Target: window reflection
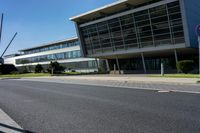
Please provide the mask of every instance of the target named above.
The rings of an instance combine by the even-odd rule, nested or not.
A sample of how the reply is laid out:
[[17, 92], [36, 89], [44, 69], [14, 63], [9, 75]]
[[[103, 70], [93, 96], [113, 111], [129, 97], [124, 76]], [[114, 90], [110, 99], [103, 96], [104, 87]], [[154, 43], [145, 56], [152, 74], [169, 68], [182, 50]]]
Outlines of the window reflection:
[[178, 1], [162, 5], [148, 9], [140, 11], [130, 14], [115, 18], [102, 22], [83, 27], [80, 29], [82, 36], [83, 34], [83, 39], [86, 51], [86, 54], [90, 54], [89, 55], [98, 53], [109, 52], [117, 50], [123, 50], [131, 48], [137, 48], [150, 47], [162, 45], [171, 45], [179, 43], [184, 43], [185, 41], [181, 14], [179, 1]]
[[24, 51], [24, 54], [31, 54], [35, 53], [48, 51], [53, 50], [64, 48], [76, 46], [80, 45], [79, 41], [77, 40], [75, 41], [69, 42], [65, 42], [61, 43], [46, 47], [42, 48], [39, 48], [37, 49]]
[[68, 59], [77, 58], [81, 57], [81, 53], [80, 50], [76, 50], [78, 51], [73, 51], [61, 53], [47, 55], [32, 57], [22, 59], [18, 59], [16, 60], [16, 64], [25, 64], [30, 63], [41, 62], [50, 61], [57, 60], [61, 60]]

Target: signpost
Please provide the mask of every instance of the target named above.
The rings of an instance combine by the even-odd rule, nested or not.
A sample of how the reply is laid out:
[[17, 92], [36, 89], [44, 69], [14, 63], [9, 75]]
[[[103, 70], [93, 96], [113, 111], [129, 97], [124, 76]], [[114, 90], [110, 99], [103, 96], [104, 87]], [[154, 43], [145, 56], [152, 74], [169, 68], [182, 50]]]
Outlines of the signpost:
[[199, 79], [200, 77], [200, 23], [198, 26], [197, 24], [196, 31], [198, 37], [198, 41], [199, 55]]

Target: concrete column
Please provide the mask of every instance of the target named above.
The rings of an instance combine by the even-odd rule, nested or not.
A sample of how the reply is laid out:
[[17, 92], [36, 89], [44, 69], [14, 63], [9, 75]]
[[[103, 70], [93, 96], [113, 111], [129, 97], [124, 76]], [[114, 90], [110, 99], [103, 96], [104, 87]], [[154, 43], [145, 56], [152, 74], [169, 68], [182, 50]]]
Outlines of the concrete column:
[[96, 63], [98, 70], [99, 68], [99, 63], [97, 59], [98, 58], [95, 58]]
[[119, 74], [121, 74], [121, 72], [119, 62], [118, 57], [116, 57], [117, 69], [118, 67]]
[[121, 37], [122, 37], [124, 49], [126, 49], [124, 37], [123, 32], [122, 25], [120, 19], [118, 17], [118, 20], [120, 24]]
[[[178, 50], [174, 49], [175, 61], [176, 63], [175, 66], [178, 62], [178, 58], [177, 51]], [[177, 72], [178, 73], [179, 73], [178, 69]]]
[[146, 67], [144, 57], [144, 53], [141, 53], [142, 60], [144, 72], [144, 73], [148, 72], [146, 70]]
[[109, 64], [108, 59], [105, 60], [106, 62], [107, 71], [110, 71], [110, 67]]
[[174, 49], [175, 59], [177, 65], [178, 62], [178, 58], [177, 51], [178, 50]]
[[86, 53], [85, 46], [83, 43], [84, 42], [83, 39], [82, 35], [80, 31], [79, 26], [77, 23], [78, 22], [73, 23], [75, 24], [76, 31], [78, 38], [78, 39], [80, 43], [80, 48], [81, 54], [85, 57], [86, 57]]
[[[200, 79], [200, 36], [198, 36], [198, 43], [199, 45], [198, 45], [199, 46], [199, 79]], [[200, 80], [199, 81], [200, 81]]]

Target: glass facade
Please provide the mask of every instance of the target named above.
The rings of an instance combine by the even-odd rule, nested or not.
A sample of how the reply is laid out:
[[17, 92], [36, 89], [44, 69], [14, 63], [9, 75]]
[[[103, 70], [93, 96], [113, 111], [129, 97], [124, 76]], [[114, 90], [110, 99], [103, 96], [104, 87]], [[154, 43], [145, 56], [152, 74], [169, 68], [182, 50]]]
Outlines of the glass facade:
[[[64, 66], [66, 71], [74, 70], [79, 71], [86, 70], [87, 73], [87, 70], [93, 69], [97, 69], [97, 65], [95, 60], [90, 60], [92, 61], [87, 61], [75, 62], [63, 63], [60, 65]], [[35, 65], [27, 65], [26, 68], [27, 70], [31, 71], [35, 71]], [[49, 64], [44, 64], [42, 65], [44, 69], [45, 70], [49, 68]], [[23, 70], [24, 68], [24, 66], [22, 66], [17, 68], [20, 70]]]
[[28, 50], [24, 51], [24, 54], [31, 54], [35, 53], [48, 51], [53, 50], [65, 48], [70, 47], [81, 45], [80, 44], [78, 40], [73, 40], [75, 41], [69, 41], [56, 44], [44, 47], [34, 49], [30, 50]]
[[73, 69], [77, 70], [81, 69], [79, 70], [84, 69], [96, 69], [97, 67], [96, 61], [94, 60], [90, 61], [88, 61], [78, 62], [64, 63], [62, 65], [66, 66], [68, 70], [72, 70]]
[[[145, 57], [145, 60], [146, 70], [160, 70], [161, 64], [162, 63], [164, 63], [165, 70], [175, 70], [176, 68], [175, 58], [174, 58], [172, 54], [171, 56], [161, 57]], [[122, 70], [126, 70], [135, 71], [133, 70], [143, 71], [143, 64], [141, 58], [129, 58], [127, 59], [119, 59], [119, 63], [121, 71]], [[114, 71], [114, 63], [116, 66], [116, 60], [109, 60], [109, 65], [112, 71], [113, 69]]]
[[80, 50], [77, 50], [75, 51], [66, 52], [62, 53], [52, 54], [39, 56], [24, 58], [20, 59], [16, 59], [16, 64], [26, 64], [30, 63], [43, 62], [49, 61], [62, 60], [77, 58], [80, 58], [81, 57], [81, 53]]
[[137, 12], [108, 20], [103, 22], [101, 22], [87, 26], [81, 27], [80, 31], [83, 38], [86, 54], [89, 55], [106, 52], [130, 49], [135, 49], [147, 47], [154, 47], [162, 45], [172, 45], [181, 43], [185, 43], [184, 34], [182, 20], [179, 1], [174, 2], [159, 6]]
[[[157, 56], [156, 53], [154, 55], [150, 56], [146, 56], [144, 55], [145, 58], [144, 59], [146, 69], [149, 73], [150, 72], [152, 71], [157, 72], [155, 71], [160, 72], [161, 68], [161, 63], [163, 63], [164, 64], [165, 72], [177, 72], [176, 67], [176, 61], [173, 53], [172, 52], [170, 53], [166, 53], [163, 55], [161, 55]], [[138, 72], [136, 71], [141, 72], [144, 70], [143, 67], [143, 63], [141, 57], [132, 57], [128, 58], [118, 59], [119, 63], [119, 66], [121, 70], [133, 71]], [[178, 58], [179, 61], [184, 60], [194, 60], [195, 63], [196, 61], [196, 65], [193, 66], [197, 68], [198, 68], [198, 51], [197, 53], [193, 52], [195, 53], [180, 54], [182, 53], [180, 52], [179, 51]], [[113, 70], [114, 70], [114, 65], [116, 66], [117, 64], [116, 59], [108, 59], [110, 69]]]

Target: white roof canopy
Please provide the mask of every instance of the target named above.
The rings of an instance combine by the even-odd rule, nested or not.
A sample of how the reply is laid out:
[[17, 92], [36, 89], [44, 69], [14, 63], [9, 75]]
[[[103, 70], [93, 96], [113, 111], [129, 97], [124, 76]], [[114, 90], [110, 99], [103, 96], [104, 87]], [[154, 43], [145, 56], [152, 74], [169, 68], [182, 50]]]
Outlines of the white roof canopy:
[[134, 6], [135, 6], [146, 3], [151, 1], [155, 1], [153, 0], [120, 0], [118, 1], [113, 3], [96, 9], [79, 15], [77, 16], [75, 16], [69, 19], [76, 22], [82, 22], [94, 19], [99, 17], [103, 15], [104, 16], [111, 14], [112, 14], [118, 11], [122, 11], [126, 9], [131, 7], [134, 8]]

